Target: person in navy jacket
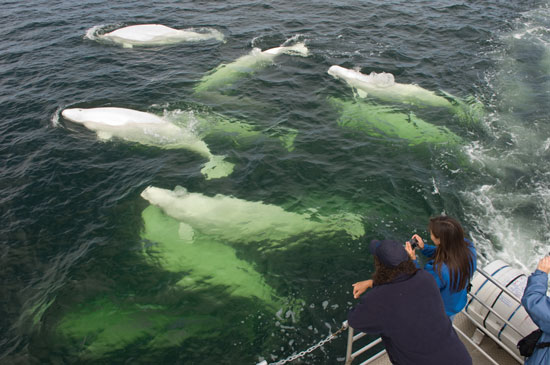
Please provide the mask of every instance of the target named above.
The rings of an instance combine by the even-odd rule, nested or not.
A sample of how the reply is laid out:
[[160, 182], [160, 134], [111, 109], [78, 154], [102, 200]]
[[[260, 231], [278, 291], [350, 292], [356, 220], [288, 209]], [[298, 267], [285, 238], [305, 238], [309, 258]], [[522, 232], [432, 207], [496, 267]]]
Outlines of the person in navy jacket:
[[[417, 268], [401, 243], [389, 240], [379, 241], [374, 239], [369, 246], [375, 262], [375, 272], [371, 280], [354, 284], [354, 298], [359, 297], [366, 286], [368, 290], [360, 297], [360, 303], [348, 313], [348, 324], [356, 330], [381, 336], [391, 362], [394, 364], [409, 365], [471, 365], [472, 360], [464, 345], [458, 337], [445, 311], [441, 295], [433, 276], [424, 270]], [[409, 249], [411, 243], [406, 243]]]
[[[522, 304], [533, 321], [543, 332], [538, 343], [546, 342], [550, 342], [550, 299], [547, 295], [548, 285], [548, 274], [550, 271], [550, 255], [540, 260], [536, 270], [529, 277], [522, 299]], [[541, 348], [536, 348], [531, 356], [526, 359], [525, 364], [527, 365], [550, 364], [550, 347], [545, 347]]]

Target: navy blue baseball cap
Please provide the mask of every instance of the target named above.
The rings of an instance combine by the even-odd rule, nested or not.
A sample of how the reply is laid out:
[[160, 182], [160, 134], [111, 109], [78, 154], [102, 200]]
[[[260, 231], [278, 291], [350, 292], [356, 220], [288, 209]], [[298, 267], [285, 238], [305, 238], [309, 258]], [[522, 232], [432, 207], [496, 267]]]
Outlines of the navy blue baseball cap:
[[386, 266], [392, 267], [396, 267], [401, 263], [409, 260], [409, 256], [404, 247], [403, 248], [403, 244], [393, 240], [372, 240], [370, 243], [370, 252], [378, 258], [380, 262]]

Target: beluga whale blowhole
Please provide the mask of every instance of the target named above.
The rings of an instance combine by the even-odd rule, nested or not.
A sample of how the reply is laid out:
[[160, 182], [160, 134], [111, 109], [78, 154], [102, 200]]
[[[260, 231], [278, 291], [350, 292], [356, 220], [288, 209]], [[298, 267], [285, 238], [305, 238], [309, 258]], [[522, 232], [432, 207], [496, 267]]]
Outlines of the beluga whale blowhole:
[[127, 48], [131, 48], [135, 46], [155, 46], [173, 44], [183, 42], [193, 42], [209, 40], [211, 39], [219, 41], [224, 41], [224, 34], [215, 29], [209, 28], [179, 30], [160, 24], [139, 24], [120, 28], [101, 35], [101, 27], [93, 27], [87, 31], [86, 37], [93, 40], [104, 41], [117, 44]]
[[195, 152], [209, 160], [200, 171], [209, 179], [223, 177], [230, 174], [233, 170], [234, 165], [224, 160], [224, 156], [213, 155], [205, 142], [200, 139], [190, 130], [178, 126], [165, 119], [153, 114], [130, 109], [114, 107], [99, 107], [97, 108], [72, 108], [64, 109], [61, 113], [62, 117], [72, 122], [82, 125], [95, 132], [100, 140], [109, 140], [117, 138], [127, 141], [168, 149], [184, 149]]

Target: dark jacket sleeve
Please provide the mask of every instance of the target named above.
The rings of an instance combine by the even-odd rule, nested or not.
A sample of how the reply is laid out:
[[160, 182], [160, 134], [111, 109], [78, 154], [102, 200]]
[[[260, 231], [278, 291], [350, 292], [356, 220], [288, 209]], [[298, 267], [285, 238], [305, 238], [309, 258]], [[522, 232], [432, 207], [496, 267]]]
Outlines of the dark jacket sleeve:
[[355, 329], [359, 331], [376, 334], [380, 333], [381, 331], [380, 311], [376, 300], [374, 300], [376, 292], [376, 288], [373, 288], [362, 296], [361, 295], [360, 303], [348, 312], [348, 324]]

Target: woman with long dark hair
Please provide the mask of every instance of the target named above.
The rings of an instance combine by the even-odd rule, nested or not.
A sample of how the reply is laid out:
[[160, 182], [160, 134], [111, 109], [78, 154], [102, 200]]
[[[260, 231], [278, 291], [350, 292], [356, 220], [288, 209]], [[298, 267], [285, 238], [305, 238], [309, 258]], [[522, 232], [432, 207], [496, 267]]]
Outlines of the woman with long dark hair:
[[[446, 313], [452, 320], [455, 314], [463, 309], [467, 301], [467, 293], [471, 278], [476, 269], [477, 254], [473, 243], [464, 237], [464, 230], [458, 221], [448, 216], [438, 216], [430, 219], [428, 228], [433, 245], [425, 244], [423, 240], [417, 233], [412, 238], [417, 240], [421, 253], [429, 259], [424, 268], [435, 278], [444, 302]], [[406, 250], [419, 268], [415, 252], [411, 247], [410, 243], [406, 243]]]

